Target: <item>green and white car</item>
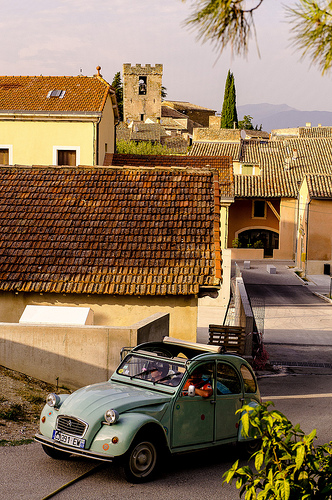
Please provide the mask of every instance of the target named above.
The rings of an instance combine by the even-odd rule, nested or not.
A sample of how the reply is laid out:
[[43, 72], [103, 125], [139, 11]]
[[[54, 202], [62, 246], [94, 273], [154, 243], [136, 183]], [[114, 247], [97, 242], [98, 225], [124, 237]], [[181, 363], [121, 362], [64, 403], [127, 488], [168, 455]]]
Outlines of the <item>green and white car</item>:
[[[254, 450], [257, 440], [248, 440], [241, 434], [240, 415], [236, 411], [246, 404], [257, 405], [261, 400], [255, 376], [248, 362], [237, 355], [223, 354], [220, 347], [192, 343], [167, 337], [161, 342], [147, 342], [132, 349], [123, 360], [109, 381], [86, 386], [71, 394], [50, 394], [40, 417], [40, 433], [35, 436], [36, 441], [41, 443], [45, 452], [53, 458], [62, 459], [73, 454], [111, 462], [121, 457], [127, 479], [132, 482], [142, 482], [152, 478], [156, 472], [161, 458], [168, 454], [213, 447], [230, 442], [241, 442]], [[193, 373], [199, 373], [202, 380], [200, 386], [209, 388], [204, 397], [197, 395], [199, 384], [191, 385]]]

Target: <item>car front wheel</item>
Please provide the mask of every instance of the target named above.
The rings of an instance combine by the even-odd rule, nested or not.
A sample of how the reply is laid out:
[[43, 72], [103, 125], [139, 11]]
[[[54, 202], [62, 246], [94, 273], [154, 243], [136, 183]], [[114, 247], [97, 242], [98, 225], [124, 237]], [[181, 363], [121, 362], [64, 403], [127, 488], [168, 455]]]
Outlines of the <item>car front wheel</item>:
[[262, 440], [259, 438], [256, 439], [242, 442], [241, 445], [242, 454], [244, 458], [249, 458], [261, 448], [262, 444]]
[[67, 459], [69, 458], [69, 454], [60, 450], [50, 447], [46, 445], [42, 445], [42, 447], [45, 453], [50, 457], [54, 459], [62, 460]]
[[134, 483], [139, 483], [151, 480], [154, 476], [157, 470], [158, 462], [159, 462], [158, 445], [150, 439], [141, 438], [135, 440], [125, 457], [124, 468], [125, 475], [128, 481]]

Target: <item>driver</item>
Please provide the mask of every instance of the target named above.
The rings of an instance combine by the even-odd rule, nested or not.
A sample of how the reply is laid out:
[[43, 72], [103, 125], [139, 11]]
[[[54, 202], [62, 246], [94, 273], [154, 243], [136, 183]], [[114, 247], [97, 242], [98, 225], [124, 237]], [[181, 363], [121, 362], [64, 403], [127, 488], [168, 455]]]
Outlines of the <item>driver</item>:
[[167, 376], [169, 369], [168, 365], [164, 364], [160, 362], [154, 362], [150, 369], [149, 379], [153, 382], [156, 382]]

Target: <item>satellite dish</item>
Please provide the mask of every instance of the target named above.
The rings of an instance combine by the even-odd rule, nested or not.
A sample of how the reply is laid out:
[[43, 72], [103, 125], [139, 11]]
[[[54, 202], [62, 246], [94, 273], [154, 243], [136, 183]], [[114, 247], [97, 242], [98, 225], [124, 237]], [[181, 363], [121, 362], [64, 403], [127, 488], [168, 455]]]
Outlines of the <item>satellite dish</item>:
[[246, 139], [246, 132], [243, 128], [240, 133], [241, 138], [244, 140]]

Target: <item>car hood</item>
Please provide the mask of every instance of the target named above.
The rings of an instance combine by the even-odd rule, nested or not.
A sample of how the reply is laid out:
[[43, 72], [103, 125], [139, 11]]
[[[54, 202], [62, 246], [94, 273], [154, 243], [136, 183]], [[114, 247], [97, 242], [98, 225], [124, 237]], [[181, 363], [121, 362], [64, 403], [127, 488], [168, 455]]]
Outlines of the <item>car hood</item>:
[[67, 398], [61, 406], [60, 413], [63, 414], [75, 416], [85, 421], [90, 422], [95, 418], [99, 418], [109, 409], [115, 409], [120, 413], [137, 408], [141, 407], [161, 404], [170, 401], [171, 397], [170, 395], [161, 394], [150, 390], [119, 383], [107, 382], [90, 385], [76, 391]]

